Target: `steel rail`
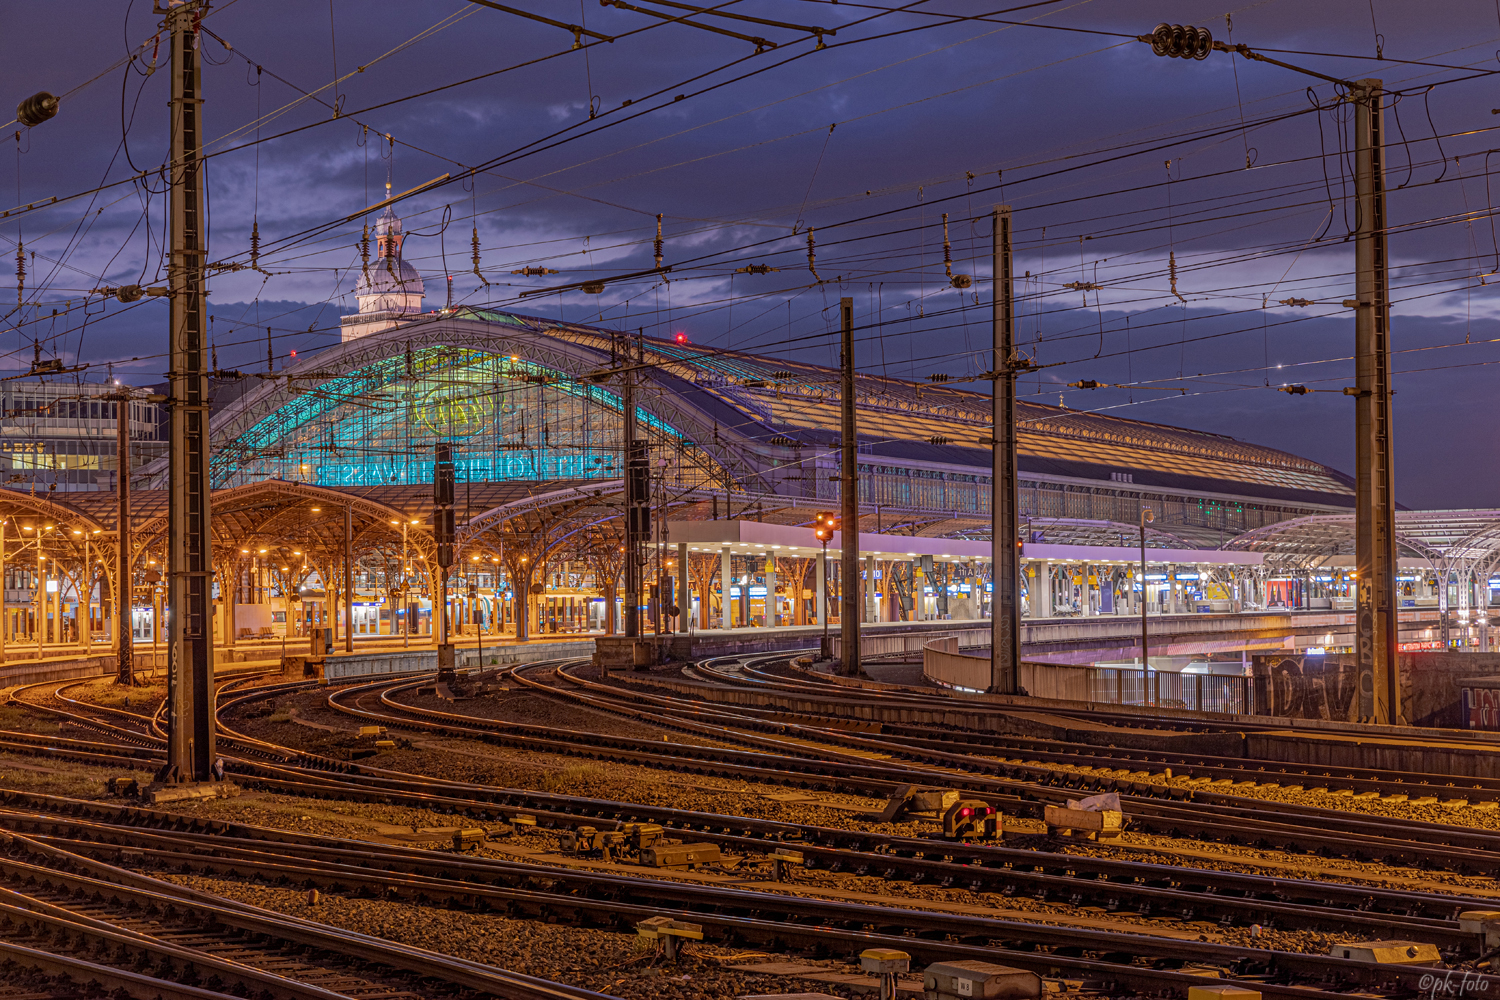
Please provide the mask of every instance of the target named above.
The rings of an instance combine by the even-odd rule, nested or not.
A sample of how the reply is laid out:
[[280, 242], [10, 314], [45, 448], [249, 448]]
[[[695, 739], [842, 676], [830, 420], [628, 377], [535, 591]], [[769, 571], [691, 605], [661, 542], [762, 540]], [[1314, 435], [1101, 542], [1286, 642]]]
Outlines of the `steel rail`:
[[[372, 962], [460, 987], [473, 989], [510, 1000], [609, 1000], [608, 995], [525, 975], [265, 909], [163, 881], [93, 859], [13, 832], [5, 836], [11, 845], [45, 857], [51, 864], [36, 865], [10, 857], [0, 858], [0, 870], [48, 879], [88, 898], [123, 899], [140, 906], [173, 907], [195, 913], [203, 920], [254, 936], [278, 940], [297, 947], [311, 947], [364, 962]], [[204, 965], [211, 957], [186, 948], [187, 960]], [[298, 984], [326, 998], [329, 992]], [[82, 874], [68, 869], [81, 869], [92, 874]]]
[[[892, 878], [898, 870], [905, 879], [1013, 896], [1024, 887], [1029, 898], [1065, 900], [1074, 906], [1107, 901], [1118, 911], [1125, 900], [1135, 904], [1142, 915], [1290, 929], [1362, 928], [1366, 933], [1413, 936], [1453, 951], [1473, 952], [1479, 939], [1461, 931], [1453, 919], [1461, 910], [1490, 908], [1494, 900], [1372, 890], [1360, 887], [1197, 871], [1143, 864], [1043, 854], [1011, 848], [969, 852], [964, 845], [924, 844], [918, 857], [803, 846], [811, 867]], [[77, 851], [84, 844], [117, 849], [118, 855], [163, 857], [180, 858], [185, 849], [209, 853], [203, 867], [244, 874], [244, 862], [293, 860], [290, 868], [255, 868], [262, 875], [291, 878], [310, 864], [378, 890], [381, 877], [368, 869], [469, 883], [538, 879], [570, 885], [575, 890], [597, 890], [599, 879], [553, 866], [373, 845], [355, 846], [329, 838], [259, 840], [178, 830], [163, 832], [41, 814], [0, 813], [0, 826], [31, 829], [32, 837]], [[633, 877], [626, 886], [608, 883], [613, 898], [642, 893], [670, 896], [677, 886], [662, 887]], [[720, 836], [713, 839], [727, 846], [759, 852], [768, 847], [762, 839]], [[1170, 887], [1163, 882], [1198, 883], [1192, 890]], [[1045, 867], [1063, 875], [1029, 869]], [[468, 888], [451, 889], [461, 897]]]
[[[625, 929], [643, 918], [668, 914], [700, 924], [712, 940], [780, 943], [850, 953], [868, 946], [900, 947], [920, 961], [981, 957], [1048, 975], [1089, 976], [1126, 989], [1181, 992], [1202, 977], [1159, 967], [1183, 958], [1221, 966], [1230, 974], [1220, 982], [1233, 985], [1236, 976], [1253, 975], [1263, 996], [1332, 998], [1322, 985], [1415, 988], [1428, 969], [1395, 968], [1321, 956], [1054, 926], [954, 915], [669, 883], [650, 886], [647, 903], [620, 899], [618, 893], [643, 890], [637, 880], [590, 873], [568, 873], [570, 882], [589, 881], [601, 887], [601, 896], [455, 883], [452, 888], [472, 905], [505, 900], [507, 910]], [[189, 855], [182, 858], [190, 868], [275, 873], [306, 881], [386, 887], [420, 898], [443, 888], [445, 880], [390, 875], [328, 864], [254, 862]], [[1500, 977], [1475, 976], [1476, 989], [1500, 984]], [[543, 869], [541, 875], [562, 882], [560, 872]], [[656, 897], [670, 898], [674, 905], [664, 908]], [[147, 851], [165, 861], [170, 852]], [[1135, 964], [1141, 960], [1154, 960], [1156, 968]]]
[[77, 983], [97, 983], [114, 997], [123, 994], [136, 1000], [242, 1000], [232, 995], [156, 978], [137, 972], [109, 967], [78, 957], [65, 955], [26, 946], [0, 935], [0, 959], [24, 969], [35, 969], [51, 976], [65, 979], [73, 984], [67, 992], [68, 997], [77, 997]]
[[[1182, 829], [1193, 825], [1192, 813], [1160, 804], [1162, 796], [1185, 802], [1211, 804], [1233, 810], [1239, 829], [1216, 827], [1198, 831], [1208, 839], [1239, 834], [1286, 839], [1289, 818], [1304, 817], [1323, 831], [1335, 829], [1343, 835], [1308, 841], [1317, 850], [1341, 844], [1373, 852], [1372, 857], [1433, 861], [1445, 857], [1449, 862], [1495, 872], [1496, 852], [1500, 850], [1500, 837], [1486, 831], [1415, 821], [1366, 816], [1309, 805], [1248, 798], [1202, 790], [1192, 790], [1112, 777], [1053, 772], [1042, 768], [1042, 784], [1098, 791], [1117, 791], [1129, 797], [1133, 815], [1166, 817], [1173, 828]], [[1022, 798], [1036, 798], [1036, 776], [1021, 763], [932, 750], [910, 753], [877, 738], [780, 722], [774, 726], [780, 732], [797, 732], [812, 740], [851, 747], [870, 753], [914, 757], [919, 764], [934, 764], [948, 773], [921, 772], [912, 778], [946, 781], [987, 794], [1015, 795], [1019, 783], [1029, 786]], [[627, 714], [680, 725], [725, 739], [759, 740], [755, 735], [737, 735], [726, 728], [706, 727], [690, 720], [627, 709]], [[1394, 827], [1415, 843], [1435, 845], [1420, 852], [1387, 834]], [[572, 676], [570, 682], [601, 692], [614, 689]], [[687, 702], [682, 714], [701, 718], [702, 709]], [[595, 699], [586, 703], [596, 707], [609, 707]], [[653, 698], [654, 703], [665, 703], [671, 699]]]
[[[1249, 798], [1202, 790], [1192, 790], [1112, 777], [1041, 771], [1044, 786], [1119, 792], [1129, 797], [1133, 817], [1161, 816], [1169, 829], [1192, 829], [1205, 840], [1240, 835], [1274, 839], [1295, 846], [1300, 842], [1289, 838], [1291, 818], [1304, 818], [1318, 830], [1304, 833], [1300, 841], [1310, 849], [1364, 850], [1369, 857], [1427, 862], [1442, 860], [1469, 869], [1496, 873], [1500, 838], [1491, 832], [1448, 825], [1357, 814], [1303, 804]], [[910, 780], [943, 781], [989, 794], [1048, 797], [1036, 791], [1036, 777], [1024, 764], [934, 750], [911, 752], [874, 738], [837, 730], [824, 730], [781, 722], [776, 729], [800, 733], [808, 739], [896, 757], [906, 756], [941, 769], [936, 772], [914, 766]], [[1233, 814], [1237, 827], [1195, 825], [1192, 813], [1160, 804], [1162, 795], [1184, 802], [1217, 805]], [[682, 718], [666, 719], [659, 715], [626, 709], [637, 717], [670, 722], [724, 739], [759, 740], [756, 736], [698, 724]], [[614, 689], [572, 676], [570, 682], [604, 692]], [[700, 707], [687, 703], [683, 715], [702, 716]], [[1393, 828], [1405, 835], [1405, 841], [1388, 836]], [[895, 774], [889, 767], [882, 774]], [[1415, 845], [1432, 845], [1418, 850]]]

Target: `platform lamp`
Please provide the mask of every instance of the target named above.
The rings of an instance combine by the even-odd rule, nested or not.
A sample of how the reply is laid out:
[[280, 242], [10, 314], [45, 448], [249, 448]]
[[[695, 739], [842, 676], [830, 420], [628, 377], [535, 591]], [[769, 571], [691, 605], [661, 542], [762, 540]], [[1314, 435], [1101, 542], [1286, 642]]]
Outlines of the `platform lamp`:
[[816, 538], [821, 542], [822, 548], [824, 583], [823, 605], [819, 610], [819, 615], [822, 621], [823, 629], [820, 645], [820, 659], [824, 661], [832, 660], [831, 641], [829, 634], [828, 593], [830, 582], [827, 573], [827, 553], [829, 544], [833, 535], [838, 529], [838, 516], [829, 512], [821, 512], [816, 515], [814, 530]]

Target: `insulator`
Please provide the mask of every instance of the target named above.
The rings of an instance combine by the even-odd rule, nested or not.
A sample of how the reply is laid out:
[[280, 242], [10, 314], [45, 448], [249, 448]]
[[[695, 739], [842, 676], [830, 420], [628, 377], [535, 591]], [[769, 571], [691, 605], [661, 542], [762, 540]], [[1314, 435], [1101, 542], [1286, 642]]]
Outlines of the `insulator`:
[[34, 127], [55, 116], [59, 105], [59, 99], [48, 92], [42, 91], [24, 100], [17, 105], [16, 118], [19, 123], [28, 127]]
[[415, 375], [414, 354], [409, 340], [406, 345], [405, 356], [405, 362], [406, 376], [408, 380], [415, 380]]
[[662, 226], [663, 214], [659, 213], [656, 217], [657, 226], [654, 247], [655, 266], [659, 271], [662, 266], [664, 257], [663, 250], [663, 241]]
[[16, 253], [17, 271], [17, 285], [18, 307], [22, 306], [26, 272], [25, 263], [25, 255], [24, 244], [18, 243]]
[[809, 270], [815, 279], [821, 283], [822, 279], [817, 274], [815, 263], [815, 240], [814, 238], [815, 230], [812, 226], [807, 230], [808, 264]]
[[480, 271], [480, 248], [476, 225], [473, 229], [471, 242], [472, 248], [472, 257], [473, 271], [487, 288], [490, 284]]
[[951, 265], [951, 245], [949, 237], [948, 220], [948, 213], [942, 213], [943, 237], [944, 259], [946, 273], [950, 279], [953, 277]]
[[258, 229], [258, 220], [252, 220], [252, 232], [250, 238], [250, 246], [251, 268], [254, 270], [263, 274], [269, 274], [261, 268], [259, 263], [260, 249], [260, 237]]
[[1175, 260], [1175, 251], [1169, 251], [1169, 273], [1170, 287], [1172, 294], [1184, 302], [1187, 301], [1178, 290], [1177, 285], [1177, 266]]
[[367, 222], [363, 228], [362, 237], [360, 243], [360, 253], [362, 261], [362, 272], [367, 285], [369, 281], [369, 273], [368, 268], [370, 252], [369, 237], [369, 228]]
[[1207, 28], [1176, 24], [1160, 23], [1154, 30], [1150, 37], [1153, 51], [1156, 55], [1201, 60], [1206, 58], [1213, 48], [1212, 34]]

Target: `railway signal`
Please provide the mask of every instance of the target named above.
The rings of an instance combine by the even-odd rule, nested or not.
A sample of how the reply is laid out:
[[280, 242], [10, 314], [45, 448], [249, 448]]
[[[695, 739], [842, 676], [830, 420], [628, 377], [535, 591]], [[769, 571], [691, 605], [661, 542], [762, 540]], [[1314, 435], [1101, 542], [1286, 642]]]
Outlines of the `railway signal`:
[[[828, 546], [835, 532], [839, 530], [839, 517], [831, 512], [821, 512], [816, 515], [814, 529], [815, 537], [819, 540], [823, 548], [821, 570], [826, 581], [827, 554]], [[823, 626], [823, 632], [820, 644], [820, 659], [826, 661], [832, 658], [828, 622], [828, 604], [825, 587], [822, 604], [818, 610]]]

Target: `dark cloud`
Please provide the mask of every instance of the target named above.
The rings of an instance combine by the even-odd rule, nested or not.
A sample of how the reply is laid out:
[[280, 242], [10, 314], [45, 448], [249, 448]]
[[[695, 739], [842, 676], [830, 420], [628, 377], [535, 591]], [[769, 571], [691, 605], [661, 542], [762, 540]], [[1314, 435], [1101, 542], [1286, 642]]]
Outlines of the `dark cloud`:
[[[1132, 39], [970, 21], [868, 40], [924, 24], [921, 14], [880, 17], [868, 6], [781, 0], [727, 9], [839, 30], [822, 52], [788, 29], [722, 23], [784, 44], [758, 56], [747, 42], [671, 24], [574, 52], [569, 32], [459, 1], [368, 4], [335, 0], [334, 11], [288, 0], [228, 0], [204, 24], [233, 48], [205, 36], [206, 116], [216, 155], [208, 169], [214, 258], [245, 260], [253, 222], [267, 247], [264, 275], [242, 270], [212, 279], [216, 337], [224, 367], [261, 364], [268, 324], [278, 353], [330, 344], [336, 314], [351, 309], [360, 223], [324, 228], [382, 197], [388, 165], [396, 190], [489, 163], [471, 189], [457, 183], [404, 202], [409, 256], [426, 275], [454, 272], [457, 299], [827, 361], [838, 297], [853, 295], [861, 328], [860, 364], [897, 374], [972, 373], [988, 367], [988, 208], [1002, 200], [1015, 206], [1024, 336], [1042, 334], [1039, 359], [1069, 364], [1042, 372], [1039, 398], [1054, 402], [1057, 383], [1185, 378], [1186, 395], [1126, 389], [1067, 394], [1068, 406], [1121, 406], [1108, 411], [1232, 434], [1350, 468], [1350, 401], [1334, 394], [1290, 398], [1263, 385], [1291, 379], [1334, 388], [1351, 379], [1352, 321], [1337, 306], [1352, 293], [1348, 157], [1317, 158], [1347, 146], [1347, 104], [1311, 114], [1305, 87], [1327, 104], [1335, 88], [1287, 71], [1218, 54], [1201, 63], [1157, 58]], [[1500, 269], [1489, 213], [1490, 79], [1422, 89], [1464, 73], [1395, 63], [1405, 58], [1492, 68], [1500, 24], [1489, 0], [1400, 6], [1351, 0], [1310, 5], [1274, 0], [1235, 12], [1232, 38], [1258, 47], [1371, 55], [1381, 32], [1385, 62], [1280, 54], [1335, 76], [1379, 75], [1403, 95], [1388, 117], [1396, 306], [1396, 350], [1470, 344], [1397, 356], [1398, 384], [1398, 494], [1409, 506], [1495, 506], [1487, 383], [1496, 308], [1478, 276]], [[25, 298], [44, 303], [5, 317], [0, 348], [29, 361], [34, 338], [61, 355], [159, 374], [164, 307], [153, 301], [85, 317], [79, 300], [97, 285], [160, 278], [163, 201], [157, 178], [0, 223], [0, 237], [36, 249]], [[139, 61], [67, 97], [56, 119], [0, 147], [0, 200], [9, 205], [84, 190], [161, 162], [166, 140], [166, 73], [141, 74]], [[148, 2], [38, 5], [11, 10], [0, 82], [11, 101], [41, 89], [66, 94], [156, 32]], [[1227, 37], [1223, 10], [1199, 3], [1091, 2], [1018, 10], [1011, 18], [1135, 35], [1163, 20], [1202, 24]], [[604, 293], [516, 298], [522, 289], [650, 268], [658, 212], [673, 280], [614, 284]], [[536, 6], [545, 15], [622, 37], [651, 19], [587, 2]], [[966, 297], [947, 285], [941, 221], [947, 212], [954, 270], [979, 279]], [[468, 269], [472, 230], [478, 229], [488, 289]], [[970, 15], [999, 9], [967, 0], [919, 6]], [[336, 68], [355, 76], [318, 94], [347, 116], [298, 95], [330, 84]], [[1060, 286], [1099, 280], [1102, 306]], [[806, 227], [816, 228], [818, 286], [811, 283]], [[510, 274], [530, 264], [560, 269], [556, 278]], [[764, 276], [733, 273], [751, 261], [781, 268]], [[406, 96], [486, 74], [485, 78], [407, 101]], [[1187, 306], [1169, 292], [1171, 257]], [[1273, 308], [1298, 296], [1324, 305]], [[1123, 357], [1127, 313], [1133, 356]]]

